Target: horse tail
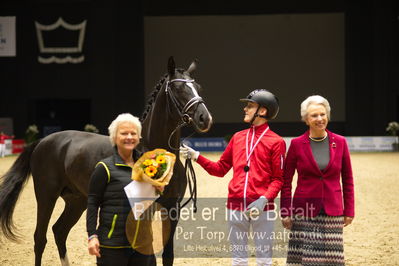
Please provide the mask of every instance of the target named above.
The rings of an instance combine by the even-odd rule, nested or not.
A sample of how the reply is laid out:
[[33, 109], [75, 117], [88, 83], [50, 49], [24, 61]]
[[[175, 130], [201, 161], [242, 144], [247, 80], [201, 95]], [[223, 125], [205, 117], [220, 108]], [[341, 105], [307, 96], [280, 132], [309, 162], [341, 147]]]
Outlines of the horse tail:
[[15, 206], [21, 192], [29, 177], [31, 173], [30, 160], [33, 152], [39, 141], [36, 141], [25, 148], [23, 152], [19, 156], [11, 167], [1, 178], [2, 182], [0, 184], [0, 223], [1, 229], [3, 233], [6, 238], [13, 241], [17, 241], [19, 236], [14, 233], [15, 229], [16, 229], [12, 219]]

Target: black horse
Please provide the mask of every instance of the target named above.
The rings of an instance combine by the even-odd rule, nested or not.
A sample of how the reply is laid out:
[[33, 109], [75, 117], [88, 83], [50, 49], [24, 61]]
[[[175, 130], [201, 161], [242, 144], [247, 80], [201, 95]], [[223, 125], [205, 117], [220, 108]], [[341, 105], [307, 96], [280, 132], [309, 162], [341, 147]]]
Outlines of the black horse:
[[[12, 219], [14, 208], [21, 191], [28, 178], [32, 173], [37, 204], [37, 222], [34, 237], [35, 265], [41, 265], [42, 255], [47, 241], [46, 236], [49, 221], [58, 197], [62, 197], [65, 202], [65, 209], [52, 228], [62, 265], [69, 265], [66, 247], [66, 240], [71, 228], [75, 225], [86, 208], [89, 179], [97, 162], [112, 154], [113, 150], [108, 136], [78, 131], [63, 131], [50, 135], [26, 148], [2, 179], [0, 187], [0, 223], [3, 234], [10, 240], [18, 240]], [[193, 62], [187, 70], [176, 69], [174, 60], [171, 56], [168, 61], [168, 73], [164, 75], [157, 85], [149, 100], [145, 111], [142, 116], [143, 133], [139, 149], [146, 150], [157, 148], [163, 148], [168, 150], [172, 147], [180, 147], [180, 127], [184, 124], [191, 124], [197, 132], [207, 132], [212, 124], [212, 118], [198, 92], [200, 85], [191, 78], [191, 74], [196, 70], [197, 62]], [[181, 162], [177, 160], [174, 169], [174, 175], [159, 201], [167, 208], [177, 207], [184, 196], [187, 184], [184, 168]], [[171, 228], [171, 233], [163, 252], [163, 265], [173, 265], [173, 235], [178, 221], [172, 221]], [[174, 153], [178, 156], [178, 150]]]

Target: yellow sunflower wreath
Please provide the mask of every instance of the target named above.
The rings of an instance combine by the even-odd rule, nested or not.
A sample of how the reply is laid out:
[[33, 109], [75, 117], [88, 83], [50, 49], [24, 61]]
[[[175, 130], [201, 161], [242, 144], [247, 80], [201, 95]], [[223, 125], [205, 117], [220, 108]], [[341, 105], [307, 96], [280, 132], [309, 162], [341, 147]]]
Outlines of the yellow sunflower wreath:
[[132, 174], [132, 180], [143, 181], [151, 184], [155, 186], [164, 186], [168, 185], [172, 175], [173, 175], [173, 169], [175, 162], [176, 158], [175, 154], [171, 153], [164, 149], [154, 149], [156, 150], [149, 151], [143, 154], [135, 164], [134, 163]]

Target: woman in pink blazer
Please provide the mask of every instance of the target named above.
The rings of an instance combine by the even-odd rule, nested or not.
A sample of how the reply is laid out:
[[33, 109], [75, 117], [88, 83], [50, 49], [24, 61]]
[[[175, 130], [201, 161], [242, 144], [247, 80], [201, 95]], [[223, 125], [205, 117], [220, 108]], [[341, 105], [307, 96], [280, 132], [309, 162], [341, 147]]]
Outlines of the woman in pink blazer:
[[[287, 265], [344, 265], [343, 240], [343, 227], [351, 223], [354, 216], [354, 189], [352, 171], [349, 152], [345, 138], [326, 130], [330, 115], [330, 105], [326, 99], [314, 94], [301, 103], [301, 112], [302, 120], [309, 126], [309, 130], [302, 135], [292, 140], [287, 155], [284, 173], [284, 183], [281, 193], [281, 213], [283, 226], [292, 231], [288, 246]], [[294, 195], [292, 197], [292, 180], [296, 169], [298, 176], [298, 180]]]

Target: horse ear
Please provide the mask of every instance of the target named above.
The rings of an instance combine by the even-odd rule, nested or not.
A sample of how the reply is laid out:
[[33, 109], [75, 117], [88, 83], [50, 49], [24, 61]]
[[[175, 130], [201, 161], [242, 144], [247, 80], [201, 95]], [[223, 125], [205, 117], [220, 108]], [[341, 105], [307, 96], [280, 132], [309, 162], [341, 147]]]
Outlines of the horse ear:
[[174, 76], [175, 74], [175, 62], [173, 56], [170, 56], [168, 60], [168, 73], [170, 77]]
[[195, 72], [198, 64], [199, 63], [198, 59], [194, 59], [194, 60], [191, 64], [187, 70], [188, 73], [191, 74]]

